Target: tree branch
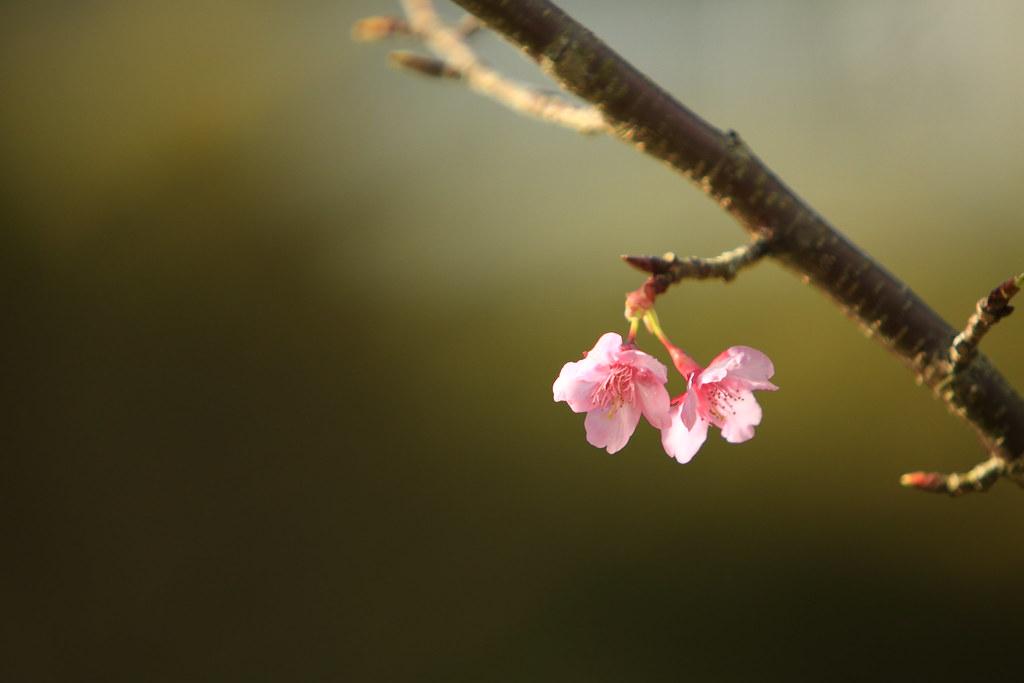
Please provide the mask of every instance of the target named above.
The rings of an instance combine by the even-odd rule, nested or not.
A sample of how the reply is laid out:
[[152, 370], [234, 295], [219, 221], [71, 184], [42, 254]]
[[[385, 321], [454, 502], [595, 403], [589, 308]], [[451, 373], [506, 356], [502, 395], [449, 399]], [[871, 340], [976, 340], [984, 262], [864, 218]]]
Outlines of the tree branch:
[[[823, 292], [868, 334], [901, 358], [927, 387], [976, 430], [988, 452], [1006, 463], [1002, 473], [1010, 476], [1024, 456], [1024, 400], [981, 353], [955, 371], [949, 352], [957, 331], [904, 284], [849, 241], [779, 179], [734, 132], [718, 130], [669, 95], [570, 16], [547, 0], [454, 0], [536, 60], [541, 68], [568, 90], [596, 107], [612, 135], [672, 167], [704, 191], [756, 238], [771, 239], [770, 255]], [[442, 32], [426, 42], [437, 52], [444, 54], [451, 43]], [[472, 59], [453, 60], [456, 68], [472, 67]], [[406, 8], [422, 3], [406, 0]]]
[[474, 91], [519, 113], [563, 126], [586, 134], [609, 131], [608, 125], [599, 111], [595, 107], [574, 105], [558, 95], [550, 95], [528, 85], [512, 81], [483, 63], [466, 41], [480, 26], [479, 20], [474, 17], [453, 26], [446, 25], [438, 15], [431, 0], [401, 0], [408, 20], [384, 17], [373, 17], [357, 22], [353, 29], [353, 36], [360, 40], [377, 40], [399, 35], [407, 35], [420, 39], [439, 59], [406, 52], [391, 53], [392, 63], [425, 75], [461, 79]]

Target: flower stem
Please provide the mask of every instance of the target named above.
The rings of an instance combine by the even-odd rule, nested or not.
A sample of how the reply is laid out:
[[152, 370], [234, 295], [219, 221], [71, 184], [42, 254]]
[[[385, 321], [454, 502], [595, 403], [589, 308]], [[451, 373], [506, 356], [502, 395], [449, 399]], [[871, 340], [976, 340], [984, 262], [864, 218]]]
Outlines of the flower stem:
[[649, 332], [658, 338], [669, 353], [676, 368], [687, 380], [693, 374], [702, 370], [701, 366], [678, 347], [671, 342], [661, 327], [660, 322], [654, 310], [650, 309], [645, 314], [643, 320]]
[[627, 344], [634, 344], [638, 332], [640, 319], [635, 317], [629, 319], [630, 323], [630, 327], [627, 339]]

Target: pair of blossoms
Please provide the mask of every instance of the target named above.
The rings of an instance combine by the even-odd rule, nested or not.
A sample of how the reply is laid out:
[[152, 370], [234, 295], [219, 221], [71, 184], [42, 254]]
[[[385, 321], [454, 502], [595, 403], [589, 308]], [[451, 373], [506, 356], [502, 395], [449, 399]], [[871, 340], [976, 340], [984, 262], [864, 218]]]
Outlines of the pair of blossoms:
[[619, 334], [609, 332], [601, 336], [593, 348], [580, 361], [565, 363], [553, 386], [554, 401], [565, 401], [575, 413], [586, 413], [585, 426], [588, 443], [612, 453], [622, 450], [635, 430], [642, 414], [651, 425], [660, 430], [664, 450], [681, 464], [689, 462], [706, 440], [709, 426], [716, 425], [729, 443], [740, 443], [752, 439], [763, 413], [752, 392], [758, 390], [778, 390], [769, 380], [774, 373], [773, 364], [763, 352], [744, 346], [733, 346], [721, 353], [704, 369], [664, 336], [653, 310], [648, 310], [642, 320], [666, 347], [676, 368], [688, 383], [688, 391], [670, 400], [666, 385], [668, 378], [667, 368], [654, 357], [638, 349], [634, 343], [638, 319], [633, 317], [629, 338], [625, 343]]

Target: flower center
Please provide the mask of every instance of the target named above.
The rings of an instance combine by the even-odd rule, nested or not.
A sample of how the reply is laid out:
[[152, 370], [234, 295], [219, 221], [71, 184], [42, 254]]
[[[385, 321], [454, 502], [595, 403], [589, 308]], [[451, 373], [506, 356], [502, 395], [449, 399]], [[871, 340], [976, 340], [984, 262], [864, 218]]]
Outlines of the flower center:
[[740, 401], [741, 397], [737, 392], [733, 391], [719, 383], [715, 383], [710, 385], [705, 385], [702, 389], [705, 396], [708, 400], [709, 412], [717, 421], [725, 421], [728, 416], [736, 416], [735, 404]]
[[614, 414], [623, 404], [635, 402], [635, 376], [638, 370], [633, 366], [617, 363], [611, 366], [608, 374], [603, 381], [595, 390], [593, 398], [594, 403], [604, 408], [610, 408], [610, 414]]

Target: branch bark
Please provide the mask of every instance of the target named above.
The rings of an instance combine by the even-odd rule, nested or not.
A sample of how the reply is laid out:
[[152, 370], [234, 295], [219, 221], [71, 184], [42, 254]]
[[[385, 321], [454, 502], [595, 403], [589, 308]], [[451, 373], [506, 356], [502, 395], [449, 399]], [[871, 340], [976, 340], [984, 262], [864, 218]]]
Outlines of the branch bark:
[[769, 254], [828, 296], [868, 334], [896, 354], [948, 407], [974, 427], [989, 453], [1015, 467], [1024, 459], [1024, 400], [982, 354], [977, 354], [955, 371], [948, 352], [958, 332], [903, 283], [848, 240], [777, 177], [733, 131], [720, 131], [677, 101], [571, 17], [547, 0], [454, 0], [529, 55], [564, 88], [596, 106], [617, 138], [664, 162], [697, 185], [756, 238], [770, 242]]

